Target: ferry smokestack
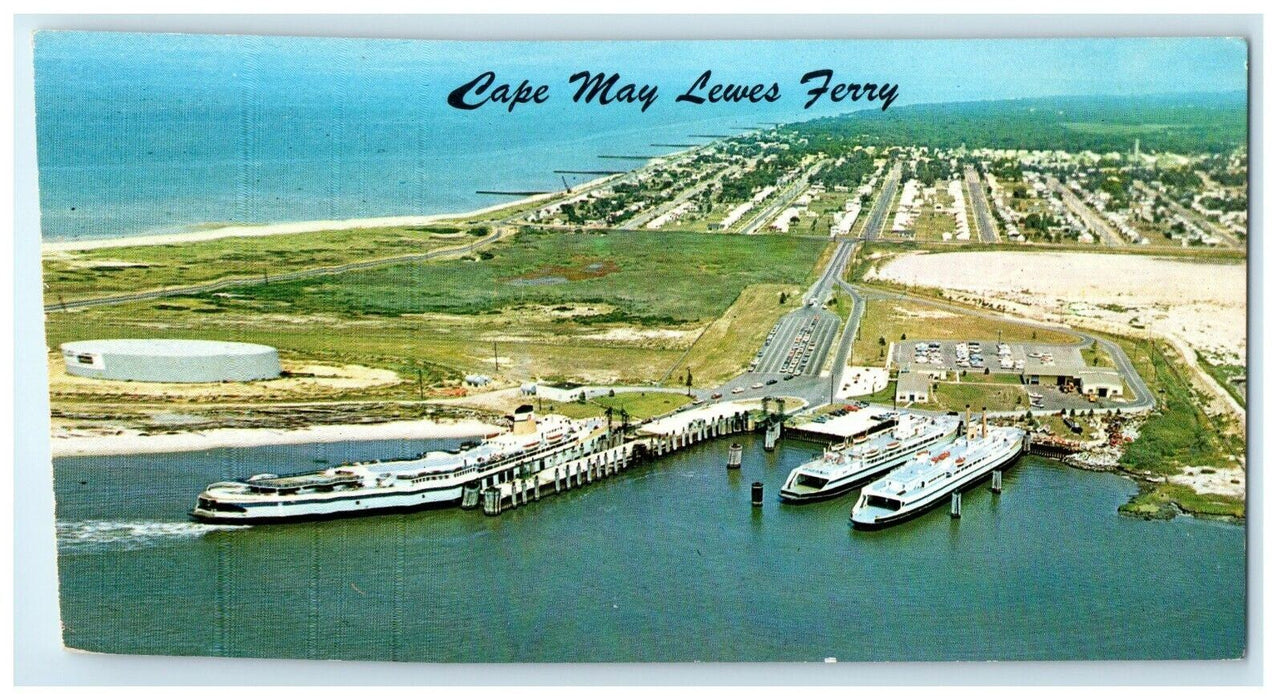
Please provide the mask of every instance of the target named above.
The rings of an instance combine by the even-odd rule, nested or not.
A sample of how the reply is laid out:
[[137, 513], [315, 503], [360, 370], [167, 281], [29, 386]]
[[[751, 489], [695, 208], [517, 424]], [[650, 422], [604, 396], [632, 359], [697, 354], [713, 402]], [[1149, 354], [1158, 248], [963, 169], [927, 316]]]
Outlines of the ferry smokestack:
[[534, 407], [528, 404], [524, 404], [516, 408], [511, 417], [513, 422], [513, 433], [519, 435], [534, 434], [537, 429]]
[[982, 407], [981, 412], [981, 437], [986, 438], [988, 433], [987, 432], [986, 407]]

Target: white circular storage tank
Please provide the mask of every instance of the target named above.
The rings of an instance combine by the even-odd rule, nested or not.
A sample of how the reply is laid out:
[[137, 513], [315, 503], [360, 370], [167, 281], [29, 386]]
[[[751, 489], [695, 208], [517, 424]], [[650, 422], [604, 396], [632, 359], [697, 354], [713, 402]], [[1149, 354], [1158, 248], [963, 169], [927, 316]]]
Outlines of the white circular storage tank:
[[94, 378], [131, 381], [200, 383], [205, 382], [246, 381], [277, 378], [282, 374], [277, 350], [269, 346], [245, 343], [199, 340], [165, 339], [107, 339], [68, 342], [60, 346], [68, 374]]

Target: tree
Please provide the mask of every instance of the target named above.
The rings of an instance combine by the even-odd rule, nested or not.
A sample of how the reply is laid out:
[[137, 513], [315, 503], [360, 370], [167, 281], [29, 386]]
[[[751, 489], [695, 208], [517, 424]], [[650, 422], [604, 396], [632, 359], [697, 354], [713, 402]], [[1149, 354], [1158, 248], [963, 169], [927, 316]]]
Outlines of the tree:
[[902, 333], [901, 338], [899, 338], [903, 341], [907, 339], [907, 337], [905, 333]]
[[687, 368], [686, 373], [685, 385], [687, 389], [688, 398], [691, 394], [692, 382], [692, 374], [689, 368]]
[[880, 335], [878, 342], [879, 346], [885, 346], [886, 344], [885, 337], [881, 336]]
[[779, 304], [784, 304], [787, 298], [787, 296], [786, 292], [782, 291], [781, 290], [779, 297]]

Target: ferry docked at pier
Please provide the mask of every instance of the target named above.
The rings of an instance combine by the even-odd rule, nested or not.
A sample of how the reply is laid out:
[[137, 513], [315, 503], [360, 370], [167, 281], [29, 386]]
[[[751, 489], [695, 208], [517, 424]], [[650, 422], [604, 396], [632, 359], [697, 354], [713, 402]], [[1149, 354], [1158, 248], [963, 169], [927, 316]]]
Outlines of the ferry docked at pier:
[[1001, 470], [1016, 460], [1023, 451], [1026, 431], [1015, 427], [986, 428], [983, 416], [979, 435], [974, 434], [969, 420], [966, 434], [946, 445], [918, 455], [913, 460], [863, 489], [851, 513], [851, 521], [857, 529], [877, 529], [905, 521], [922, 514], [951, 497], [952, 492], [963, 490], [983, 480], [995, 470]]
[[957, 416], [924, 417], [902, 413], [897, 417], [893, 427], [856, 443], [841, 443], [828, 447], [821, 457], [803, 464], [791, 471], [780, 491], [780, 498], [783, 502], [796, 504], [824, 500], [845, 493], [882, 474], [904, 464], [919, 452], [933, 449], [957, 436], [960, 421]]
[[510, 479], [523, 467], [556, 458], [569, 459], [587, 454], [605, 433], [602, 419], [573, 421], [557, 414], [537, 418], [532, 407], [524, 404], [513, 413], [511, 432], [492, 437], [469, 449], [457, 451], [433, 451], [408, 460], [351, 463], [313, 472], [289, 475], [259, 474], [243, 480], [212, 483], [200, 495], [190, 515], [203, 522], [248, 524], [282, 522], [410, 510], [458, 503], [467, 484], [491, 484]]

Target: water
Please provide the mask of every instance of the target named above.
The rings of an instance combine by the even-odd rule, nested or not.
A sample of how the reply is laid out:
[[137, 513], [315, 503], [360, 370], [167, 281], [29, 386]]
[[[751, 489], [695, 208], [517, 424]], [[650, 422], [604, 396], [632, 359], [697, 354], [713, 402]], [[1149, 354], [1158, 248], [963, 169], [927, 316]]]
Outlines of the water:
[[[448, 42], [118, 34], [42, 33], [36, 44], [37, 127], [43, 237], [49, 240], [176, 232], [214, 225], [458, 212], [510, 201], [514, 198], [475, 194], [476, 190], [546, 191], [562, 189], [562, 178], [552, 170], [624, 170], [641, 163], [602, 159], [598, 155], [661, 155], [679, 149], [651, 147], [653, 143], [706, 143], [690, 134], [740, 133], [738, 126], [836, 113], [837, 106], [802, 112], [797, 100], [769, 105], [709, 105], [684, 110], [671, 101], [695, 75], [685, 64], [655, 64], [645, 43], [614, 53], [603, 44], [456, 44]], [[667, 80], [666, 97], [645, 113], [633, 105], [593, 106], [570, 102], [570, 73], [600, 63], [600, 70], [625, 72], [625, 80]], [[489, 67], [504, 81], [537, 80], [551, 85], [555, 100], [506, 112], [500, 105], [467, 112], [447, 107], [445, 95]], [[722, 67], [729, 78], [747, 70], [733, 62]], [[567, 184], [580, 184], [596, 175], [566, 175]]]
[[[784, 507], [771, 498], [790, 468], [817, 452], [814, 446], [787, 442], [773, 454], [747, 444], [740, 473], [724, 469], [730, 439], [717, 440], [587, 487], [494, 517], [457, 509], [270, 527], [216, 528], [186, 523], [184, 513], [207, 482], [256, 472], [301, 470], [349, 459], [408, 455], [441, 443], [370, 443], [271, 447], [169, 455], [60, 459], [55, 461], [62, 607], [69, 646], [108, 652], [464, 662], [541, 661], [819, 661], [830, 656], [845, 660], [1229, 658], [1243, 653], [1245, 536], [1242, 526], [1189, 519], [1156, 523], [1123, 518], [1114, 511], [1136, 488], [1114, 475], [1079, 472], [1039, 458], [1027, 458], [1006, 473], [1001, 497], [979, 487], [964, 496], [962, 520], [951, 520], [943, 507], [908, 524], [877, 533], [855, 532], [845, 522], [852, 497], [807, 507]], [[749, 506], [750, 483], [764, 480], [770, 497], [760, 510]]]
[[[42, 235], [52, 240], [173, 232], [213, 225], [457, 212], [509, 201], [475, 193], [476, 189], [555, 191], [563, 185], [553, 170], [628, 169], [638, 161], [604, 160], [598, 155], [659, 155], [675, 149], [650, 147], [651, 143], [704, 143], [690, 134], [731, 134], [766, 123], [809, 119], [880, 106], [823, 99], [810, 108], [801, 76], [820, 67], [834, 70], [834, 82], [897, 83], [896, 107], [916, 103], [1065, 95], [1244, 90], [1244, 44], [1215, 37], [929, 41], [481, 42], [369, 40], [325, 38], [67, 32], [40, 32], [35, 39], [34, 65]], [[462, 111], [447, 106], [446, 94], [489, 69], [499, 82], [548, 84], [551, 96], [546, 104]], [[660, 98], [644, 113], [635, 105], [587, 105], [573, 102], [569, 76], [582, 70], [621, 74], [623, 81], [657, 86]], [[707, 69], [717, 84], [779, 84], [781, 96], [775, 103], [693, 104], [674, 101]], [[571, 185], [592, 176], [566, 176]]]

